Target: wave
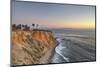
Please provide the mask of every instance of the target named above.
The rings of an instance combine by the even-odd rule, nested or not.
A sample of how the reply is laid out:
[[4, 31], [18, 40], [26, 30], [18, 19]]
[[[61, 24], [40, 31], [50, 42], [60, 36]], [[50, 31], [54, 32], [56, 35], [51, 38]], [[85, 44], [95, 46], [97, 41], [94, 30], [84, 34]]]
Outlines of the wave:
[[[60, 63], [65, 61], [65, 62], [71, 62], [69, 61], [69, 58], [64, 56], [64, 50], [66, 50], [67, 49], [66, 46], [63, 45], [66, 45], [66, 41], [63, 38], [57, 38], [57, 40], [59, 43], [58, 46], [55, 48], [55, 52], [56, 54], [55, 55], [59, 55], [59, 56], [56, 56], [56, 58], [53, 58], [54, 61], [53, 61], [54, 63]], [[64, 59], [64, 60], [61, 61], [61, 59], [59, 59], [59, 56]], [[60, 60], [60, 61], [59, 60]]]
[[61, 58], [62, 56], [65, 61], [66, 59], [66, 62], [71, 62], [68, 60], [70, 59], [66, 57], [62, 54], [62, 50], [67, 48], [65, 47], [56, 47], [55, 52], [61, 56]]
[[89, 35], [85, 35], [75, 34], [68, 34], [62, 33], [64, 34], [56, 34], [56, 37], [62, 38], [67, 37], [91, 37]]
[[82, 35], [70, 34], [69, 35], [65, 34], [56, 34], [57, 36], [56, 35], [56, 40], [59, 42], [57, 47], [55, 48], [55, 52], [53, 60], [53, 63], [64, 63], [67, 62], [65, 63], [69, 62], [82, 61], [90, 61], [95, 60], [95, 42], [91, 37]]

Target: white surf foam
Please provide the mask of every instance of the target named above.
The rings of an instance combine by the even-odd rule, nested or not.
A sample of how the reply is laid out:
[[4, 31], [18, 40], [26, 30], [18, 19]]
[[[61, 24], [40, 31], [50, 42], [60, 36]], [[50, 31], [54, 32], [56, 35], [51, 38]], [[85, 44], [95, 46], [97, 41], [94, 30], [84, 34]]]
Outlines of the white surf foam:
[[65, 61], [66, 59], [66, 62], [70, 62], [69, 59], [70, 58], [68, 58], [63, 55], [64, 49], [66, 49], [66, 47], [62, 45], [66, 43], [62, 41], [64, 41], [65, 40], [61, 40], [64, 38], [57, 38], [57, 40], [59, 43], [59, 45], [55, 48], [55, 52], [61, 56]]

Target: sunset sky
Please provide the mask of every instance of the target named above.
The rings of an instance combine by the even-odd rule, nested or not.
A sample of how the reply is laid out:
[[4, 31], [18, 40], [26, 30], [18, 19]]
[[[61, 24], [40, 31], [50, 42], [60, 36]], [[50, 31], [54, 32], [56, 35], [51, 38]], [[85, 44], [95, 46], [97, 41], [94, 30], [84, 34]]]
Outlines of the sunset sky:
[[30, 24], [35, 23], [40, 25], [41, 26], [47, 27], [50, 28], [75, 28], [82, 29], [80, 28], [85, 29], [91, 29], [95, 28], [95, 6], [89, 6], [73, 5], [67, 5], [69, 4], [65, 5], [57, 4], [39, 3], [36, 3], [32, 2], [34, 3], [26, 2], [14, 2], [13, 0], [12, 5], [12, 23], [15, 24], [13, 23], [18, 24]]

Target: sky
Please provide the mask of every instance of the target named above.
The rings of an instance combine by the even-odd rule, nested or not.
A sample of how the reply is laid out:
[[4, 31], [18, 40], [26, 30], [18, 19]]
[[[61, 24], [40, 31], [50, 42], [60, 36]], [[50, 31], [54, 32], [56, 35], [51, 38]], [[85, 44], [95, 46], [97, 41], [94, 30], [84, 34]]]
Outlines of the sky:
[[27, 24], [31, 25], [33, 23], [38, 24], [41, 26], [39, 27], [55, 28], [72, 28], [76, 29], [74, 28], [79, 29], [94, 29], [95, 27], [95, 6], [87, 6], [77, 5], [65, 4], [67, 5], [63, 4], [64, 5], [60, 4], [55, 4], [45, 3], [29, 2], [25, 2], [13, 1], [12, 4], [12, 24]]

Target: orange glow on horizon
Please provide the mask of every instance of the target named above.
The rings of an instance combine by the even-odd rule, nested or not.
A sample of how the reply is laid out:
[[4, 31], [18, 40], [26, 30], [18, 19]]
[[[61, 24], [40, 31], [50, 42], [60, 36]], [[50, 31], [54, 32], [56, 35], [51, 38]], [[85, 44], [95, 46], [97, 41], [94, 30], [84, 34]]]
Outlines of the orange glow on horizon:
[[70, 23], [63, 23], [57, 24], [52, 27], [57, 28], [68, 28], [81, 29], [95, 29], [95, 23], [90, 22], [88, 23], [84, 23], [76, 22], [72, 22]]

